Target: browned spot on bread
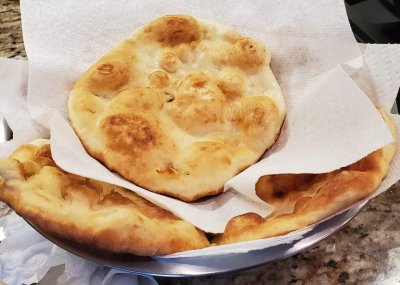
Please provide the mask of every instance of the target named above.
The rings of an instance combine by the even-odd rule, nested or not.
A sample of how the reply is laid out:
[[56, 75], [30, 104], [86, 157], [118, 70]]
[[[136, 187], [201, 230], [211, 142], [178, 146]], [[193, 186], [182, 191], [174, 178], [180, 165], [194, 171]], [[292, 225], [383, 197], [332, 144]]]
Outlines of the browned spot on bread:
[[316, 176], [313, 174], [281, 174], [277, 175], [269, 175], [263, 176], [257, 181], [256, 186], [256, 192], [259, 197], [267, 203], [275, 205], [287, 200], [290, 193], [298, 191], [311, 184], [313, 179]]
[[196, 88], [200, 88], [204, 87], [207, 82], [213, 82], [210, 78], [206, 73], [200, 72], [195, 71], [188, 74], [182, 81], [180, 85], [180, 88], [184, 90], [191, 90], [192, 86], [193, 87], [195, 88], [192, 90], [196, 90]]
[[41, 147], [35, 152], [35, 155], [34, 160], [41, 164], [43, 166], [47, 165], [48, 166], [55, 166], [55, 162], [52, 160], [51, 156], [51, 152], [50, 145], [45, 145]]
[[297, 213], [303, 209], [312, 198], [313, 197], [308, 197], [305, 196], [301, 197], [296, 201], [294, 206], [293, 213]]
[[380, 158], [384, 155], [382, 149], [380, 149], [373, 152], [364, 158], [355, 163], [351, 165], [347, 168], [348, 170], [365, 171], [370, 171], [375, 172], [380, 170], [381, 166], [379, 162]]
[[223, 107], [225, 102], [225, 98], [223, 94], [216, 84], [204, 73], [195, 72], [188, 75], [181, 83], [179, 87], [179, 92], [171, 104], [171, 108], [169, 110], [171, 116], [175, 122], [177, 124], [191, 134], [201, 134], [212, 130], [217, 127], [216, 124], [222, 122], [223, 112]]
[[154, 112], [158, 111], [162, 109], [164, 105], [164, 94], [161, 89], [154, 87], [129, 87], [121, 92], [111, 100], [110, 104], [108, 108], [113, 109], [117, 112], [125, 111], [130, 112], [134, 110], [149, 112]]
[[96, 66], [93, 69], [90, 75], [89, 86], [90, 90], [95, 94], [102, 97], [107, 97], [109, 91], [116, 91], [128, 82], [129, 77], [130, 73], [130, 69], [127, 64], [129, 64], [122, 60], [104, 59], [105, 62], [101, 62]]
[[111, 193], [105, 195], [102, 200], [97, 203], [101, 205], [103, 206], [112, 205], [129, 205], [131, 202], [131, 200], [121, 195], [120, 193], [112, 191]]
[[244, 89], [245, 89], [246, 85], [245, 79], [242, 72], [232, 69], [228, 69], [221, 73], [222, 74], [220, 78], [217, 82], [218, 86], [222, 91], [228, 99], [235, 99], [240, 96], [241, 96]]
[[245, 130], [252, 130], [255, 126], [259, 126], [263, 128], [268, 128], [268, 122], [276, 122], [276, 116], [278, 115], [278, 111], [273, 101], [269, 98], [265, 96], [246, 96], [241, 100], [242, 106], [243, 122], [243, 126]]
[[203, 141], [201, 142], [197, 142], [192, 144], [185, 149], [189, 155], [189, 152], [191, 155], [186, 158], [186, 165], [192, 170], [197, 173], [203, 173], [207, 170], [211, 172], [215, 171], [221, 167], [228, 167], [231, 163], [230, 157], [231, 157], [233, 151], [231, 147], [224, 145], [224, 143], [215, 141]]
[[[372, 176], [365, 172], [353, 171], [341, 171], [331, 180], [323, 187], [317, 193], [312, 199], [312, 202], [310, 202], [304, 206], [304, 211], [308, 210], [315, 207], [323, 208], [327, 205], [331, 204], [336, 198], [341, 196], [346, 204], [339, 206], [344, 208], [350, 205], [365, 195], [364, 191], [368, 192], [373, 190], [375, 182]], [[350, 196], [349, 199], [346, 199], [346, 194]], [[350, 199], [351, 196], [355, 196], [356, 198]], [[370, 191], [366, 190], [367, 189], [371, 189]], [[332, 213], [338, 210], [336, 209]]]
[[156, 169], [156, 172], [160, 174], [164, 174], [176, 176], [177, 175], [179, 175], [179, 171], [177, 170], [172, 162], [168, 162], [163, 168]]
[[27, 145], [22, 145], [22, 146], [18, 148], [18, 152], [14, 151], [10, 157], [19, 161], [23, 162], [34, 159], [35, 152], [38, 150], [37, 146], [30, 144], [25, 144]]
[[241, 106], [240, 112], [242, 116], [240, 120], [240, 126], [247, 143], [253, 149], [260, 152], [259, 137], [269, 137], [269, 139], [273, 139], [277, 137], [279, 130], [278, 126], [279, 122], [279, 111], [273, 100], [266, 96], [245, 96], [240, 100]]
[[244, 69], [248, 71], [255, 71], [263, 65], [267, 57], [266, 48], [260, 43], [252, 39], [245, 37], [243, 37], [236, 42], [233, 52], [233, 63]]
[[182, 44], [175, 46], [174, 49], [173, 48], [175, 54], [177, 55], [181, 62], [186, 63], [188, 63], [191, 52], [194, 50], [195, 46], [194, 44]]
[[255, 213], [245, 213], [247, 214], [240, 215], [233, 218], [228, 222], [225, 228], [224, 233], [226, 235], [234, 234], [235, 235], [246, 232], [247, 231], [257, 226], [263, 222], [264, 220], [262, 217]]
[[108, 136], [108, 144], [114, 149], [120, 152], [137, 155], [142, 151], [148, 151], [160, 143], [160, 133], [157, 120], [148, 116], [145, 116], [139, 113], [135, 113], [131, 114], [116, 114], [105, 118], [102, 124], [102, 128]]
[[217, 102], [213, 102], [211, 101], [207, 102], [197, 98], [195, 94], [190, 95], [175, 97], [175, 100], [171, 104], [171, 114], [173, 117], [175, 122], [189, 132], [195, 134], [196, 134], [198, 129], [200, 134], [204, 129], [211, 124], [216, 123], [219, 119], [220, 115], [218, 113], [219, 109], [221, 109]]
[[145, 33], [148, 33], [155, 38], [155, 40], [167, 46], [175, 46], [182, 43], [190, 43], [199, 40], [201, 35], [200, 28], [196, 20], [192, 17], [185, 15], [173, 15], [169, 16], [165, 16], [154, 21], [145, 29]]
[[192, 86], [196, 88], [200, 88], [204, 87], [207, 81], [206, 79], [198, 79], [200, 80], [195, 80], [192, 84]]
[[152, 85], [156, 87], [161, 87], [159, 88], [167, 87], [169, 83], [169, 78], [167, 73], [163, 71], [156, 71], [151, 73], [148, 75], [148, 79], [151, 86]]
[[160, 61], [159, 64], [161, 68], [170, 73], [174, 73], [178, 69], [180, 62], [179, 58], [172, 52], [168, 51], [163, 53], [162, 53], [160, 57]]

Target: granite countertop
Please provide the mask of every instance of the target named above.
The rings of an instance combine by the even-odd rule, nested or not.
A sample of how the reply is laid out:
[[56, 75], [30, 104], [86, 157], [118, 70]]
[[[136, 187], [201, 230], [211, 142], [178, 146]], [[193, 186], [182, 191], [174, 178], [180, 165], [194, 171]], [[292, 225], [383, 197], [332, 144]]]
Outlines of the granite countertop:
[[[386, 192], [373, 199], [348, 225], [315, 246], [301, 253], [289, 258], [253, 269], [236, 273], [208, 277], [179, 279], [175, 278], [158, 278], [159, 284], [297, 284], [380, 284], [383, 279], [389, 284], [400, 284], [400, 184], [399, 182]], [[2, 0], [0, 8], [0, 57], [4, 57], [20, 59], [26, 59], [22, 36], [19, 6], [19, 1], [13, 0]], [[0, 208], [0, 216], [10, 211], [4, 204]]]

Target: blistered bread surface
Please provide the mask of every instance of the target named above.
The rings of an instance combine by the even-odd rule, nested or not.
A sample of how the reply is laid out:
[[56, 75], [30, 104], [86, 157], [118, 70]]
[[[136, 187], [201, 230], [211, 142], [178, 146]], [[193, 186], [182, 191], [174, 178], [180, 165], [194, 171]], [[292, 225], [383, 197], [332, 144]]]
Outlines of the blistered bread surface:
[[46, 233], [116, 253], [132, 253], [138, 255], [159, 255], [206, 247], [209, 243], [204, 233], [189, 223], [180, 219], [170, 212], [159, 207], [126, 189], [113, 185], [67, 173], [56, 166], [51, 156], [50, 145], [46, 142], [40, 145], [28, 144], [20, 146], [8, 159], [0, 159], [0, 200], [5, 202], [19, 214], [41, 229]]
[[[223, 234], [216, 239], [217, 244], [225, 244], [243, 241], [279, 236], [306, 227], [331, 216], [365, 198], [376, 190], [388, 172], [390, 164], [396, 152], [398, 142], [393, 142], [375, 151], [358, 161], [348, 166], [329, 173], [315, 174], [287, 174], [267, 175], [260, 178], [256, 185], [256, 193], [264, 201], [275, 206], [275, 210], [272, 215], [265, 219], [254, 213], [248, 213], [234, 218], [229, 221]], [[396, 138], [396, 129], [390, 117], [384, 110], [380, 111], [394, 138]]]
[[185, 201], [192, 201], [205, 196], [220, 193], [225, 182], [242, 170], [255, 162], [276, 140], [285, 116], [285, 103], [281, 90], [270, 69], [270, 53], [264, 45], [253, 39], [243, 36], [232, 30], [216, 24], [204, 23], [186, 15], [173, 15], [160, 18], [139, 29], [112, 49], [80, 77], [69, 96], [68, 111], [74, 129], [89, 153], [108, 167], [134, 183], [151, 191], [169, 195]]

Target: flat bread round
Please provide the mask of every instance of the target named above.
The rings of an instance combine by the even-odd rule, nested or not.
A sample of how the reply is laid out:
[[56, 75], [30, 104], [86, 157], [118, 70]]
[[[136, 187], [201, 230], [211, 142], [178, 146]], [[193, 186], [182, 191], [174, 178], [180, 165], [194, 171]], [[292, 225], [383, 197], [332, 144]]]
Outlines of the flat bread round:
[[[256, 185], [257, 195], [267, 203], [274, 205], [276, 209], [272, 216], [265, 219], [254, 213], [245, 214], [231, 219], [227, 225], [223, 235], [218, 237], [216, 241], [218, 245], [283, 235], [292, 231], [304, 228], [330, 216], [366, 197], [376, 189], [387, 174], [390, 163], [396, 151], [396, 141], [380, 149], [373, 152], [359, 161], [349, 166], [330, 173], [318, 174], [289, 174], [269, 175], [261, 177]], [[394, 138], [396, 137], [395, 127], [388, 114], [381, 110], [382, 115], [389, 127]]]
[[172, 196], [185, 201], [190, 201], [222, 192], [224, 183], [243, 169], [256, 162], [260, 157], [276, 140], [285, 117], [285, 103], [281, 90], [270, 69], [270, 53], [261, 43], [217, 24], [205, 23], [186, 15], [163, 16], [140, 29], [112, 49], [80, 77], [71, 92], [68, 101], [68, 112], [73, 127], [89, 154], [127, 179], [148, 190]]
[[20, 147], [11, 155], [10, 159], [0, 159], [0, 200], [4, 201], [20, 215], [27, 219], [47, 233], [116, 253], [130, 253], [143, 256], [162, 255], [209, 246], [209, 242], [204, 233], [189, 223], [180, 219], [173, 214], [151, 203], [132, 192], [123, 188], [67, 173], [57, 167], [52, 159], [48, 142], [42, 141], [37, 144], [27, 144]]

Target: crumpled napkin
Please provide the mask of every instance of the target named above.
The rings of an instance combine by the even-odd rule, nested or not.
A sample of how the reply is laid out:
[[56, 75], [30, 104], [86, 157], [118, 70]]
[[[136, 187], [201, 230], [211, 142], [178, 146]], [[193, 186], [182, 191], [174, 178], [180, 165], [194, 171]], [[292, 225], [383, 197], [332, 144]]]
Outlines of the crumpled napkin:
[[153, 277], [145, 276], [141, 276], [124, 272], [119, 270], [107, 268], [71, 254], [65, 251], [52, 243], [39, 234], [20, 217], [14, 211], [12, 213], [0, 219], [0, 230], [2, 230], [5, 236], [0, 244], [0, 280], [10, 285], [19, 284], [30, 284], [39, 282], [46, 274], [50, 268], [60, 265], [65, 264], [65, 270], [57, 279], [53, 284], [58, 285], [147, 285], [154, 285], [158, 284]]
[[[15, 60], [4, 58], [0, 58], [0, 113], [2, 114], [13, 131], [13, 140], [1, 144], [0, 151], [0, 157], [8, 156], [16, 147], [24, 143], [27, 143], [35, 139], [48, 137], [50, 131], [31, 119], [26, 102], [26, 94], [28, 74], [28, 62], [23, 60]], [[0, 142], [4, 139], [0, 136]]]

